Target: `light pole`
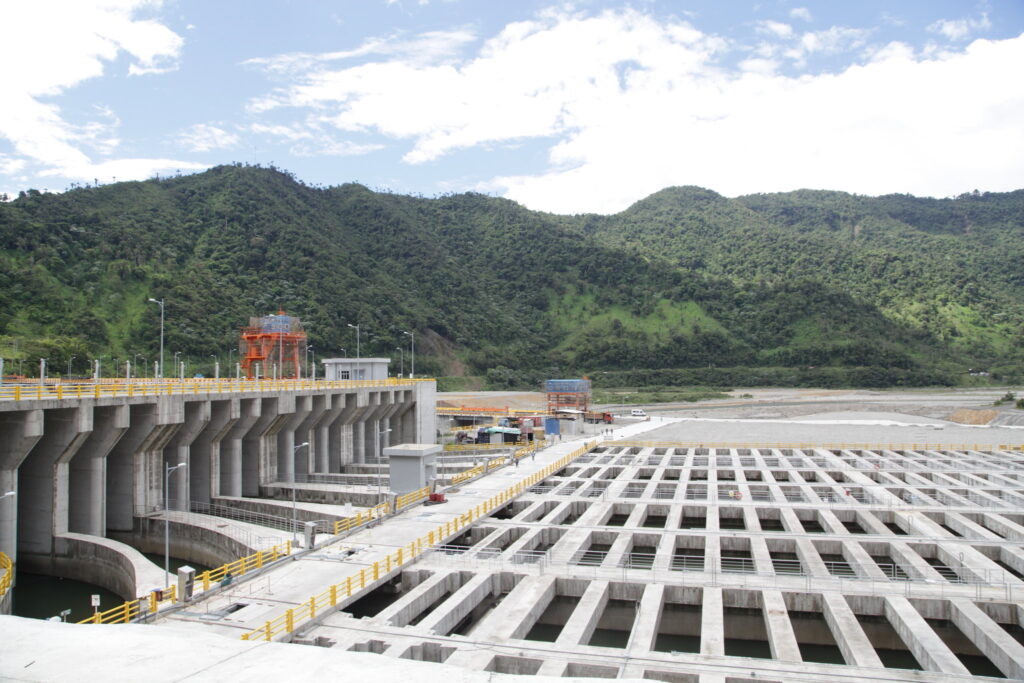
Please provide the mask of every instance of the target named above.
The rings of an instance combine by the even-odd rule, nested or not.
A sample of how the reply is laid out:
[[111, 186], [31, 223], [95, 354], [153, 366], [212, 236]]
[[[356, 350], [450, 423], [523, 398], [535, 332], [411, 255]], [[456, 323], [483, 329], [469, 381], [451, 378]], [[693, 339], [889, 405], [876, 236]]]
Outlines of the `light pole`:
[[76, 356], [72, 355], [68, 360], [68, 364], [67, 373], [66, 373], [69, 377], [71, 374], [72, 364], [76, 357]]
[[214, 378], [219, 380], [219, 363], [215, 354], [210, 354], [210, 358], [214, 359]]
[[360, 325], [356, 324], [357, 325], [349, 324], [348, 323], [348, 327], [355, 329], [357, 334], [357, 361], [360, 357]]
[[307, 378], [309, 378], [312, 374], [310, 370], [309, 360], [310, 354], [313, 350], [313, 347], [307, 345], [305, 352], [305, 362], [307, 373]]
[[165, 589], [169, 587], [169, 530], [170, 526], [169, 509], [169, 481], [171, 473], [179, 469], [187, 467], [187, 463], [183, 462], [174, 466], [168, 465], [166, 467], [164, 496], [165, 510]]
[[293, 472], [292, 477], [292, 516], [293, 538], [293, 547], [297, 547], [297, 521], [296, 484], [294, 472], [295, 465], [294, 461], [298, 451], [304, 447], [308, 447], [309, 442], [304, 442], [294, 447], [293, 452], [293, 459], [292, 468]]
[[[137, 353], [133, 353], [133, 376], [137, 376], [138, 362], [138, 358], [140, 354], [136, 352]], [[145, 356], [143, 359], [145, 363]]]
[[157, 303], [160, 307], [160, 350], [159, 375], [161, 379], [164, 377], [164, 299], [157, 300], [153, 298], [148, 298], [149, 302]]
[[[379, 446], [377, 464], [378, 493], [377, 502], [378, 507], [381, 503], [382, 492], [381, 483], [381, 471], [383, 444], [383, 440], [379, 438]], [[379, 436], [382, 436], [392, 431], [390, 428], [379, 432]], [[390, 480], [389, 482], [389, 489], [390, 487]]]
[[411, 337], [411, 367], [410, 378], [414, 378], [415, 374], [415, 341], [414, 332], [404, 331], [402, 332]]
[[400, 366], [400, 377], [404, 377], [404, 349], [397, 346], [395, 350], [399, 350], [400, 352], [401, 365]]
[[[173, 358], [172, 368], [176, 373], [179, 367], [178, 362], [179, 364], [178, 358], [181, 353], [180, 351], [175, 351]], [[163, 377], [163, 364], [161, 360], [161, 377]]]

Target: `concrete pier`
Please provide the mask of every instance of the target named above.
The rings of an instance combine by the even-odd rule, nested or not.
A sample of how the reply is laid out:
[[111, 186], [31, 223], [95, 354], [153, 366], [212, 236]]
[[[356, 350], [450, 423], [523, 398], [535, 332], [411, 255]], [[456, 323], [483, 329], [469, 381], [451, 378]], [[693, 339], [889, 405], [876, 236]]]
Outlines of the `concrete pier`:
[[[432, 442], [434, 435], [435, 390], [432, 381], [389, 380], [373, 382], [264, 383], [234, 382], [125, 386], [119, 392], [64, 392], [65, 398], [42, 397], [0, 402], [0, 491], [16, 491], [16, 496], [0, 502], [0, 550], [25, 569], [89, 580], [96, 574], [87, 556], [77, 560], [71, 553], [88, 537], [134, 539], [145, 537], [146, 516], [166, 508], [187, 512], [197, 503], [207, 505], [220, 496], [257, 498], [264, 483], [295, 480], [295, 474], [340, 472], [358, 458], [344, 432], [371, 420], [373, 434], [381, 420], [391, 420], [397, 433]], [[106, 567], [122, 577], [107, 582], [121, 591], [135, 580], [125, 574], [128, 562], [107, 562]], [[212, 558], [234, 559], [248, 544], [229, 545], [232, 551], [207, 553]], [[167, 501], [164, 495], [166, 468], [185, 462], [187, 470], [170, 475]], [[295, 453], [295, 445], [306, 442], [311, 446]]]

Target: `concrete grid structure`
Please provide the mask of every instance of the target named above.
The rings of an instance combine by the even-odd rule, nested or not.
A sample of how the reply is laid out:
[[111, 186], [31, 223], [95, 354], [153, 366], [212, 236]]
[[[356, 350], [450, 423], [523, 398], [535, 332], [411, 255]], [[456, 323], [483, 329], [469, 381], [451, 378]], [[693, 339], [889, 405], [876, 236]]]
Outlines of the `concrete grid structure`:
[[687, 683], [832, 680], [963, 681], [979, 676], [1024, 677], [1024, 453], [1013, 451], [720, 447], [606, 442], [475, 524], [470, 529], [299, 635], [299, 642], [504, 673], [650, 679]]
[[[297, 512], [285, 502], [293, 490], [311, 491], [311, 497], [323, 496], [311, 479], [379, 460], [381, 449], [390, 443], [433, 441], [436, 429], [434, 381], [386, 380], [377, 382], [195, 382], [86, 387], [87, 391], [47, 389], [37, 397], [26, 391], [22, 400], [0, 400], [0, 491], [15, 491], [17, 496], [0, 502], [0, 550], [24, 570], [95, 582], [128, 599], [163, 584], [162, 573], [138, 551], [163, 552], [163, 510], [172, 509], [171, 554], [215, 567], [292, 537], [290, 532], [249, 524], [224, 521], [224, 511], [242, 511], [286, 521]], [[171, 475], [168, 499], [164, 497], [166, 467], [181, 463], [188, 466]], [[326, 517], [320, 510], [298, 514], [298, 520]]]

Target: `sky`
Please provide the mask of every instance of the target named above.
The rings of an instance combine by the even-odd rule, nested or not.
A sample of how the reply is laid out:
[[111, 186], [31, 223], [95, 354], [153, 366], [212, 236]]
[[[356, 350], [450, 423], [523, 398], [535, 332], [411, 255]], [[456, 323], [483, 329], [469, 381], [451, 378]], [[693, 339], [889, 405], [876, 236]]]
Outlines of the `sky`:
[[699, 185], [729, 196], [810, 188], [874, 195], [897, 193], [942, 197], [973, 191], [1024, 189], [1024, 0], [787, 1], [665, 0], [546, 2], [530, 0], [101, 0], [0, 0], [0, 192], [12, 197], [29, 188], [58, 192], [70, 187], [193, 173], [223, 163], [271, 164], [314, 186], [359, 182], [373, 189], [426, 196], [473, 191], [512, 199], [532, 209], [561, 213], [614, 213], [667, 186]]

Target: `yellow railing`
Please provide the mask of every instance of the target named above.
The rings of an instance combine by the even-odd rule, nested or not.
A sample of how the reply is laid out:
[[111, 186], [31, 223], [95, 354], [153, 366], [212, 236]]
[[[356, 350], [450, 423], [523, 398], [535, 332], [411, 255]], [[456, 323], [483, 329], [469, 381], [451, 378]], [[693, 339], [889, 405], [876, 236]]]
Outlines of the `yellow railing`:
[[509, 416], [547, 416], [552, 414], [545, 409], [526, 410], [518, 409], [511, 409], [507, 407], [481, 407], [461, 406], [457, 407], [451, 406], [438, 406], [436, 410], [438, 414], [447, 415], [471, 415], [478, 414], [482, 415]]
[[442, 449], [446, 452], [452, 452], [475, 451], [498, 450], [506, 449], [525, 446], [532, 442], [513, 442], [515, 443], [479, 444], [445, 444]]
[[94, 623], [92, 624], [125, 623], [129, 622], [141, 613], [141, 608], [142, 602], [147, 598], [139, 598], [124, 603], [109, 610], [98, 612], [86, 619], [78, 622], [80, 624]]
[[949, 444], [927, 443], [822, 443], [818, 442], [796, 443], [750, 442], [695, 442], [622, 440], [606, 442], [602, 444], [609, 447], [672, 448], [749, 448], [851, 450], [953, 450], [957, 451], [972, 450], [978, 451], [1007, 450], [1019, 451], [1024, 449], [1024, 444], [1005, 444], [1001, 445], [989, 444]]
[[9, 556], [0, 551], [0, 600], [6, 595], [12, 584], [14, 571], [13, 568], [13, 563]]
[[273, 562], [291, 554], [291, 540], [282, 544], [276, 545], [270, 549], [258, 552], [235, 561], [204, 572], [197, 577], [197, 587], [201, 585], [203, 591], [210, 590], [212, 584], [223, 580], [230, 574], [232, 579], [243, 576], [248, 572], [262, 568], [265, 564]]
[[[243, 576], [248, 572], [261, 568], [266, 564], [289, 555], [291, 551], [291, 540], [267, 550], [261, 551], [213, 569], [208, 570], [198, 575], [195, 590], [196, 592], [209, 590], [229, 575], [233, 578]], [[96, 614], [77, 623], [94, 623], [98, 624], [117, 623], [127, 623], [141, 614], [143, 604], [148, 604], [148, 613], [155, 613], [162, 604], [176, 602], [176, 584], [172, 584], [168, 589], [151, 591], [147, 596], [128, 601], [116, 607]]]
[[271, 620], [266, 621], [262, 627], [242, 635], [243, 640], [263, 639], [269, 641], [281, 634], [294, 632], [298, 626], [313, 619], [321, 612], [335, 607], [340, 601], [348, 598], [419, 556], [424, 550], [440, 544], [455, 535], [481, 517], [485, 516], [594, 447], [598, 443], [594, 441], [583, 446], [450, 521], [440, 525], [435, 529], [379, 560], [342, 580]]
[[396, 508], [396, 512], [412, 505], [428, 497], [430, 493], [430, 487], [425, 487], [399, 496], [397, 496], [395, 504]]
[[320, 380], [220, 380], [196, 378], [182, 381], [174, 380], [120, 382], [116, 383], [62, 384], [20, 384], [0, 386], [0, 400], [80, 399], [85, 398], [211, 394], [253, 392], [269, 392], [385, 387], [413, 385], [419, 382], [435, 380], [425, 378], [421, 379], [343, 380], [332, 381]]

